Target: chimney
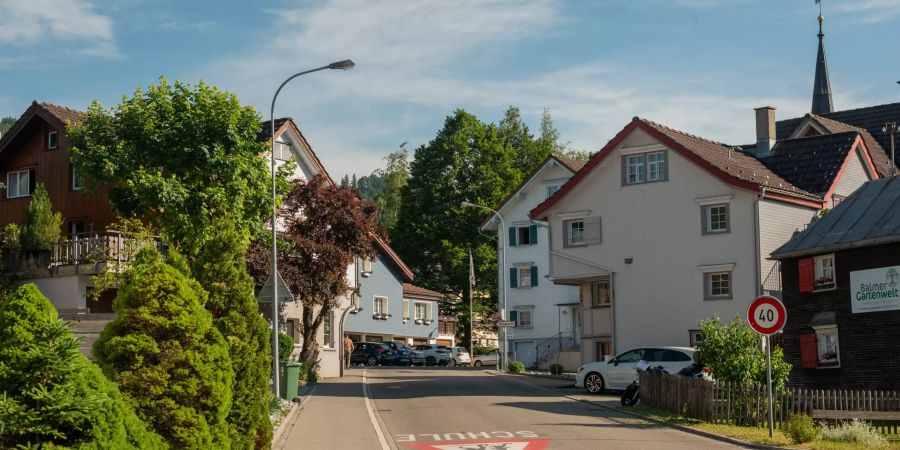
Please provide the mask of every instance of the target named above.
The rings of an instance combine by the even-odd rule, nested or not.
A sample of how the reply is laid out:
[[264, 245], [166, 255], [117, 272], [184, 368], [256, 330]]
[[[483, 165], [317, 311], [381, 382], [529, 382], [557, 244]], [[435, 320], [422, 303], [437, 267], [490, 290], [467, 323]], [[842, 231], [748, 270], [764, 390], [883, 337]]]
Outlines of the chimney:
[[756, 157], [763, 157], [770, 156], [776, 141], [775, 108], [770, 106], [755, 108], [756, 126], [756, 137], [757, 141], [754, 153]]

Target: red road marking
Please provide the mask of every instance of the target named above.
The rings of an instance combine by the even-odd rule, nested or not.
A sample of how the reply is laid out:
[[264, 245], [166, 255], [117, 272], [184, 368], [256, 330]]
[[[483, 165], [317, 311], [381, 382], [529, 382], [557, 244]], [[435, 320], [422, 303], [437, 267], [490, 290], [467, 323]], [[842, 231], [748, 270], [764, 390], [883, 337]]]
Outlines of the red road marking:
[[494, 439], [492, 440], [443, 441], [427, 442], [403, 442], [406, 447], [422, 450], [544, 450], [551, 440], [545, 439], [524, 440], [518, 439]]

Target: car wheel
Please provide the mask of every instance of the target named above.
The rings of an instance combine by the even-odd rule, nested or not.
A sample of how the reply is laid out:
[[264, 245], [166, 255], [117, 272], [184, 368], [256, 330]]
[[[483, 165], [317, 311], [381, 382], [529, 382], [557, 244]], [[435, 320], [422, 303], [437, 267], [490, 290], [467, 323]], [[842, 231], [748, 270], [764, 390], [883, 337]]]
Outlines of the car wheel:
[[483, 365], [481, 361], [480, 360], [476, 360], [474, 364], [475, 367], [481, 367]]
[[451, 359], [449, 362], [449, 365], [453, 367], [457, 366], [458, 365], [456, 360], [455, 359]]
[[375, 366], [377, 362], [376, 358], [373, 356], [369, 356], [366, 361], [366, 365], [369, 366]]
[[597, 373], [593, 372], [588, 374], [585, 378], [584, 383], [584, 387], [586, 391], [592, 394], [599, 394], [603, 392], [605, 388], [605, 383], [603, 377]]
[[438, 362], [438, 366], [439, 366], [443, 367], [448, 365], [448, 360], [440, 360], [442, 361]]
[[432, 366], [436, 364], [436, 361], [434, 357], [430, 356], [429, 356], [426, 358], [425, 365], [430, 366]]

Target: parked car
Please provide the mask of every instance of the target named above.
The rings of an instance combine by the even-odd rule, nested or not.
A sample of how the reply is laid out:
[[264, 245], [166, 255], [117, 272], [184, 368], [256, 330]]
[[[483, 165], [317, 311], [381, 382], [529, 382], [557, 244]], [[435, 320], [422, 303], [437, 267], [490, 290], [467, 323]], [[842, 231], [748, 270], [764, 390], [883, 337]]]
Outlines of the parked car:
[[451, 358], [449, 362], [450, 366], [463, 365], [471, 365], [471, 360], [470, 355], [466, 349], [462, 347], [449, 347]]
[[445, 347], [432, 344], [420, 344], [415, 347], [415, 349], [423, 353], [425, 360], [425, 365], [445, 365], [449, 363], [450, 359], [450, 350]]
[[472, 364], [476, 367], [480, 367], [486, 365], [492, 365], [496, 366], [498, 363], [498, 349], [494, 349], [485, 354], [475, 356]]
[[404, 344], [391, 341], [381, 343], [390, 347], [392, 358], [391, 363], [394, 365], [412, 365], [413, 361], [408, 348]]
[[593, 394], [601, 393], [606, 389], [623, 390], [636, 378], [636, 366], [639, 361], [645, 361], [654, 367], [661, 366], [667, 373], [676, 373], [684, 368], [693, 364], [694, 349], [687, 347], [645, 347], [626, 351], [606, 361], [595, 362], [586, 364], [580, 367], [576, 377], [575, 385]]
[[393, 359], [393, 355], [390, 348], [387, 344], [368, 342], [360, 342], [355, 344], [353, 351], [351, 353], [350, 364], [362, 364], [370, 366], [379, 365], [390, 365]]
[[424, 366], [426, 362], [426, 357], [424, 353], [418, 350], [413, 347], [407, 347], [412, 361], [412, 365], [419, 366]]

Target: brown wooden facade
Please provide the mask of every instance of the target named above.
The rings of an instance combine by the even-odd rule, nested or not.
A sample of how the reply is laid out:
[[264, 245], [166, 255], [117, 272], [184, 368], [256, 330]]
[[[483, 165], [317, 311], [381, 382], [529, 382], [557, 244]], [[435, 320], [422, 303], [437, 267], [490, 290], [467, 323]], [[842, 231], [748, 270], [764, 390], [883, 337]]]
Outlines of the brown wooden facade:
[[[65, 126], [78, 121], [83, 113], [66, 108], [44, 103], [35, 102], [0, 141], [0, 181], [7, 184], [9, 172], [30, 170], [34, 177], [33, 185], [42, 184], [47, 188], [54, 210], [63, 215], [62, 233], [67, 234], [74, 232], [103, 232], [116, 218], [107, 199], [107, 189], [92, 191], [73, 188], [73, 175], [70, 159], [70, 144], [66, 134]], [[5, 190], [0, 197], [0, 229], [10, 223], [22, 224], [30, 196], [11, 198]], [[53, 131], [58, 132], [58, 144], [55, 149], [48, 148], [48, 135]]]

